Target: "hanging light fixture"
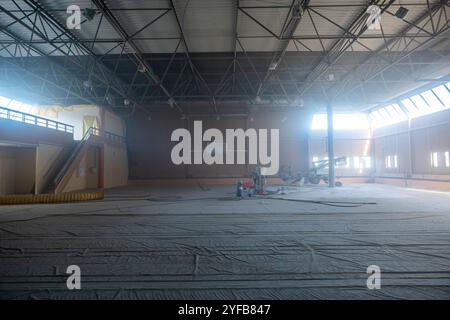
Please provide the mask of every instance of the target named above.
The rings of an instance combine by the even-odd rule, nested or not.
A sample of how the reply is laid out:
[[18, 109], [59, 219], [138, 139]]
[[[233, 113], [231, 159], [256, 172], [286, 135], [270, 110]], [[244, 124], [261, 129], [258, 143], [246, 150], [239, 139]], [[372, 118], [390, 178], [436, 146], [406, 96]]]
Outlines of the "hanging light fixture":
[[395, 14], [396, 17], [400, 19], [404, 19], [408, 13], [409, 11], [408, 9], [402, 6], [401, 5]]

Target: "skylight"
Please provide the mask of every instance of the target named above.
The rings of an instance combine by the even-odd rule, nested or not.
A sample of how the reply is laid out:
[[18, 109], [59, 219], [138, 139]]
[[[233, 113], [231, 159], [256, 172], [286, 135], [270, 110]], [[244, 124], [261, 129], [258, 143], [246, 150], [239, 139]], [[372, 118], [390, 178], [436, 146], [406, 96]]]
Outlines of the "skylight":
[[441, 110], [445, 107], [432, 90], [428, 90], [428, 91], [421, 93], [421, 95], [424, 99], [432, 108]]
[[450, 108], [450, 93], [449, 91], [450, 87], [450, 83], [447, 83], [447, 85], [442, 85], [438, 87], [433, 89], [433, 91], [436, 95], [442, 102], [446, 108]]
[[0, 107], [7, 107], [9, 104], [11, 100], [12, 99], [10, 99], [6, 97], [0, 96]]
[[396, 123], [407, 120], [408, 117], [398, 104], [393, 104], [385, 107], [372, 112], [369, 116], [374, 127], [381, 127], [387, 125]]
[[[369, 128], [369, 124], [368, 119], [366, 114], [356, 113], [352, 113], [350, 114], [334, 114], [333, 121], [333, 126], [335, 130], [363, 130]], [[312, 130], [327, 130], [327, 114], [314, 114], [312, 122]]]
[[2, 96], [0, 96], [0, 107], [2, 107], [25, 113], [31, 113], [33, 106], [19, 101], [15, 100]]
[[369, 117], [373, 126], [376, 128], [393, 124], [410, 119], [436, 112], [450, 107], [450, 83], [448, 83], [402, 100], [399, 104], [392, 104], [376, 110], [370, 113]]

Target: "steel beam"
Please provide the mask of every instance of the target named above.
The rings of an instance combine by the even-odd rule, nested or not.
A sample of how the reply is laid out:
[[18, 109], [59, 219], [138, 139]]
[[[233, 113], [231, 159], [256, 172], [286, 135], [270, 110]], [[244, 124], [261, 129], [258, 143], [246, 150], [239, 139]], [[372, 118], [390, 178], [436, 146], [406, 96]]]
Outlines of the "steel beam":
[[[20, 3], [13, 1], [18, 9], [14, 13], [0, 5], [0, 12], [6, 15], [31, 33], [30, 41], [21, 38], [10, 31], [11, 26], [3, 27], [0, 31], [8, 36], [17, 44], [19, 48], [24, 48], [28, 54], [24, 55], [21, 50], [9, 51], [11, 57], [22, 57], [29, 56], [31, 52], [35, 55], [43, 57], [48, 65], [49, 72], [54, 70], [67, 69], [66, 75], [72, 72], [72, 82], [76, 83], [76, 87], [82, 87], [81, 83], [88, 78], [80, 78], [80, 73], [73, 73], [73, 70], [84, 70], [86, 73], [86, 77], [92, 76], [96, 83], [101, 83], [104, 88], [110, 88], [117, 94], [122, 97], [132, 99], [131, 97], [127, 97], [123, 89], [124, 84], [103, 65], [96, 60], [95, 53], [88, 47], [80, 41], [61, 25], [58, 21], [48, 14], [40, 4], [33, 0], [25, 0]], [[60, 85], [57, 80], [51, 81], [46, 80], [44, 83], [53, 85], [66, 92], [89, 103], [102, 104], [106, 101], [104, 96], [101, 100], [98, 96], [95, 101], [87, 101], [82, 94], [76, 93], [70, 86], [68, 89]], [[50, 57], [49, 53], [39, 49], [37, 45], [32, 42], [36, 38], [52, 47], [54, 52], [58, 52], [62, 56], [66, 58], [62, 61], [57, 58]], [[22, 61], [9, 61], [9, 63], [21, 68], [27, 68]], [[54, 42], [59, 39], [63, 39], [68, 42], [59, 45]], [[34, 19], [29, 15], [25, 13], [26, 8], [34, 13]], [[50, 31], [57, 36], [51, 39], [48, 35]], [[33, 73], [32, 68], [28, 68], [27, 74]], [[41, 78], [41, 74], [35, 74], [35, 78]], [[25, 17], [17, 16], [21, 12]]]
[[185, 53], [191, 71], [193, 75], [196, 79], [200, 79], [200, 81], [207, 91], [211, 101], [213, 107], [216, 114], [218, 112], [216, 100], [213, 93], [209, 87], [205, 80], [201, 74], [194, 65], [192, 61], [190, 56], [190, 52], [188, 44], [187, 44], [183, 29], [178, 16], [176, 9], [174, 5], [173, 0], [169, 0], [169, 5], [173, 12], [180, 35], [181, 40], [182, 39], [185, 49], [184, 53]]
[[[279, 37], [282, 40], [280, 40], [278, 52], [275, 54], [262, 80], [259, 84], [256, 93], [256, 99], [259, 100], [264, 91], [264, 87], [266, 82], [272, 75], [276, 70], [282, 61], [291, 40], [284, 40], [284, 38], [292, 38], [302, 18], [304, 12], [309, 4], [309, 0], [293, 0], [292, 2], [284, 24]], [[284, 91], [284, 89], [281, 84], [282, 91]], [[295, 9], [298, 12], [294, 12]]]
[[392, 67], [397, 65], [404, 60], [420, 49], [428, 45], [439, 37], [439, 35], [446, 33], [450, 28], [449, 22], [447, 19], [436, 23], [436, 32], [422, 42], [416, 43], [416, 47], [411, 47], [411, 43], [415, 43], [413, 38], [409, 40], [404, 49], [396, 52], [397, 57], [389, 62], [375, 63], [373, 68], [370, 71], [369, 76], [362, 80], [359, 79], [358, 83], [346, 92], [345, 87], [350, 81], [352, 76], [365, 65], [365, 63], [373, 60], [378, 57], [379, 54], [398, 45], [402, 40], [404, 35], [421, 23], [427, 24], [433, 22], [433, 15], [437, 14], [440, 10], [445, 11], [447, 4], [443, 3], [438, 3], [425, 12], [400, 32], [397, 38], [383, 44], [379, 49], [374, 52], [361, 64], [356, 66], [343, 77], [337, 87], [338, 95], [345, 93], [350, 93], [357, 88], [361, 88], [364, 83], [373, 79]]
[[[75, 98], [88, 102], [104, 103], [108, 95], [123, 99], [132, 99], [135, 106], [157, 101], [208, 101], [217, 113], [217, 102], [245, 100], [254, 103], [256, 96], [264, 97], [263, 103], [294, 102], [302, 94], [307, 100], [317, 96], [317, 86], [329, 84], [326, 90], [344, 99], [360, 90], [363, 97], [367, 97], [367, 106], [379, 98], [369, 92], [369, 85], [375, 90], [382, 91], [403, 83], [409, 87], [434, 81], [427, 74], [426, 65], [446, 66], [445, 60], [438, 60], [439, 56], [448, 57], [444, 46], [436, 46], [440, 51], [426, 51], [426, 56], [421, 50], [438, 39], [445, 41], [449, 39], [447, 28], [442, 28], [448, 21], [447, 11], [442, 10], [434, 14], [435, 7], [426, 3], [404, 4], [424, 11], [424, 21], [430, 20], [427, 27], [416, 21], [403, 20], [404, 24], [410, 27], [408, 32], [368, 34], [362, 32], [366, 19], [365, 4], [334, 4], [305, 6], [305, 14], [311, 16], [313, 34], [294, 35], [289, 20], [295, 1], [284, 6], [272, 5], [241, 6], [238, 0], [234, 0], [236, 14], [233, 13], [234, 27], [231, 51], [227, 53], [194, 54], [190, 50], [173, 1], [169, 0], [166, 8], [141, 8], [145, 10], [158, 11], [150, 21], [133, 33], [119, 23], [117, 13], [142, 9], [140, 8], [115, 8], [110, 5], [101, 6], [108, 14], [101, 10], [103, 25], [97, 21], [96, 33], [87, 39], [80, 39], [59, 24], [55, 17], [62, 17], [63, 10], [47, 10], [33, 0], [11, 0], [18, 8], [0, 14], [16, 18], [0, 26], [0, 33], [14, 35], [3, 37], [0, 41], [0, 52], [3, 56], [22, 57], [2, 64], [2, 71], [10, 68], [10, 74], [16, 76], [26, 68], [26, 76], [36, 74], [26, 83], [56, 101], [71, 101]], [[253, 9], [289, 9], [283, 28], [275, 32], [251, 14]], [[180, 34], [164, 36], [143, 36], [142, 31], [173, 12]], [[152, 54], [150, 58], [136, 46], [139, 40], [172, 40], [178, 47], [170, 54]], [[277, 51], [265, 54], [245, 51], [243, 39], [264, 39], [269, 37], [276, 39], [280, 46]], [[358, 10], [359, 16], [353, 20], [354, 26], [343, 26], [329, 18], [320, 8], [346, 8]], [[269, 34], [263, 35], [239, 34], [237, 26], [238, 15], [248, 17]], [[100, 30], [109, 22], [108, 15], [110, 20], [115, 20], [117, 33], [112, 39], [102, 38]], [[321, 34], [318, 19], [325, 19], [342, 34]], [[394, 15], [387, 7], [391, 3], [391, 8], [399, 5], [389, 0], [371, 1], [380, 6], [386, 14]], [[365, 39], [383, 39], [385, 45], [374, 49], [365, 44]], [[113, 44], [112, 48], [96, 56], [98, 44]], [[317, 40], [322, 49], [314, 52], [308, 45], [307, 40]], [[287, 44], [294, 44], [299, 52], [290, 54], [286, 53]], [[326, 71], [336, 75], [336, 81], [330, 82], [323, 77]], [[34, 64], [31, 56], [43, 56], [42, 63]], [[367, 52], [357, 53], [353, 50], [355, 45], [360, 46]], [[205, 68], [203, 62], [214, 62], [214, 68]], [[90, 89], [86, 89], [82, 82], [91, 79]], [[14, 31], [25, 29], [29, 32], [25, 37], [20, 33]], [[137, 70], [139, 66], [144, 66], [145, 73], [141, 75]], [[336, 40], [331, 49], [325, 40]], [[353, 61], [345, 59], [347, 53], [355, 56]], [[278, 66], [273, 70], [267, 70], [271, 62]], [[107, 1], [95, 0], [97, 4]], [[165, 92], [160, 85], [167, 88]]]
[[[300, 92], [302, 95], [311, 88], [314, 83], [334, 64], [339, 60], [342, 56], [358, 39], [367, 29], [367, 16], [366, 12], [368, 7], [371, 5], [380, 5], [382, 0], [372, 0], [357, 16], [352, 22], [348, 28], [344, 31], [344, 35], [353, 35], [350, 39], [343, 38], [336, 41], [328, 51], [328, 53], [316, 66], [313, 72], [312, 71], [306, 79], [307, 84], [300, 88]], [[389, 0], [388, 4], [381, 9], [381, 15], [393, 4], [395, 0]]]
[[333, 109], [332, 105], [330, 101], [328, 101], [327, 106], [327, 147], [329, 163], [329, 171], [328, 175], [329, 185], [330, 189], [335, 187], [335, 172], [334, 149], [334, 139], [333, 116]]
[[103, 0], [91, 0], [103, 14], [107, 20], [113, 27], [117, 33], [121, 36], [122, 40], [130, 46], [134, 50], [133, 54], [137, 61], [139, 65], [145, 67], [145, 74], [152, 80], [154, 84], [158, 85], [162, 92], [167, 96], [169, 103], [177, 107], [177, 108], [182, 114], [183, 111], [176, 101], [175, 101], [170, 93], [162, 83], [158, 75], [154, 72], [152, 67], [145, 59], [140, 49], [111, 11]]

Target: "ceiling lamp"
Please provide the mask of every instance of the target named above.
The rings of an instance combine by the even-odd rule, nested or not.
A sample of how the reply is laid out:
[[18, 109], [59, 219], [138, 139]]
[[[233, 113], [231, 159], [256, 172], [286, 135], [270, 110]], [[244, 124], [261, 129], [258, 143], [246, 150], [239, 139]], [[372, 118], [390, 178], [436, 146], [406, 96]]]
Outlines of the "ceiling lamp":
[[105, 98], [106, 98], [107, 103], [111, 105], [115, 104], [114, 103], [114, 97], [110, 94], [108, 93]]
[[278, 66], [278, 62], [271, 62], [271, 64], [269, 66], [269, 70], [272, 71], [276, 70], [276, 69]]
[[83, 11], [83, 15], [88, 21], [92, 21], [97, 13], [98, 12], [94, 9], [90, 8], [85, 8]]
[[400, 19], [404, 19], [408, 13], [409, 10], [406, 8], [402, 6], [400, 7], [399, 8], [395, 14], [395, 16], [399, 18]]
[[175, 106], [175, 100], [173, 98], [169, 98], [168, 101], [169, 106], [172, 108]]
[[292, 12], [292, 16], [294, 19], [298, 19], [301, 18], [304, 12], [304, 10], [303, 8], [309, 5], [309, 0], [304, 0], [302, 1], [298, 0], [296, 4], [294, 6]]
[[138, 67], [138, 72], [143, 73], [147, 72], [146, 71], [146, 68], [141, 62]]
[[92, 83], [90, 79], [83, 81], [83, 86], [86, 88], [92, 88]]

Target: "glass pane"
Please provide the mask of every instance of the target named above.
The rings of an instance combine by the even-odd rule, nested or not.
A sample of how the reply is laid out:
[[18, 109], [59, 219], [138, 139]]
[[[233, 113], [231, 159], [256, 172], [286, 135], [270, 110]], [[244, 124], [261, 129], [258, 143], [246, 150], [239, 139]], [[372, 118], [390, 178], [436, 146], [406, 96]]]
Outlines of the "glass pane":
[[313, 116], [312, 123], [312, 127], [311, 125], [312, 130], [326, 130], [327, 128], [327, 115], [325, 114], [314, 114]]
[[366, 156], [367, 157], [362, 157], [362, 168], [368, 169], [371, 168], [371, 158]]
[[418, 109], [422, 112], [427, 112], [430, 107], [428, 105], [423, 99], [420, 95], [416, 95], [410, 98], [414, 103]]
[[450, 94], [447, 88], [443, 85], [433, 89], [433, 91], [439, 98], [444, 104], [444, 105], [446, 108], [450, 108]]
[[390, 105], [384, 108], [393, 120], [394, 119], [396, 118], [396, 113], [393, 107], [391, 106], [393, 105]]
[[408, 119], [408, 115], [402, 110], [398, 104], [393, 104], [384, 108], [371, 112], [370, 116], [373, 121], [372, 125], [376, 128], [404, 121]]
[[383, 109], [381, 109], [379, 110], [380, 114], [382, 117], [384, 121], [390, 121], [391, 119], [390, 115], [388, 113], [385, 109], [384, 107]]
[[437, 168], [439, 166], [438, 159], [438, 153], [436, 152], [432, 152], [431, 155], [431, 165], [433, 168]]
[[0, 106], [3, 107], [7, 107], [11, 100], [11, 99], [1, 96], [0, 97]]
[[423, 92], [421, 95], [427, 102], [431, 107], [433, 109], [440, 109], [444, 108], [444, 107], [440, 101], [436, 96], [430, 89], [429, 91]]
[[353, 165], [355, 169], [359, 169], [360, 167], [360, 158], [358, 157], [353, 157]]
[[382, 119], [380, 115], [378, 110], [373, 112], [372, 111], [371, 115], [373, 119], [375, 122], [379, 122], [383, 120]]
[[15, 100], [13, 100], [9, 103], [8, 108], [13, 109], [19, 111], [20, 111], [20, 107], [21, 107], [23, 103], [20, 102]]
[[367, 129], [369, 128], [369, 124], [367, 116], [367, 114], [362, 114], [355, 113], [351, 114], [335, 114], [333, 123], [336, 130], [360, 130]]
[[408, 119], [407, 115], [405, 113], [398, 104], [393, 104], [392, 106], [396, 111], [398, 115], [398, 121], [403, 121]]
[[28, 104], [22, 104], [21, 108], [20, 106], [20, 111], [26, 113], [30, 113], [32, 110], [33, 106]]
[[[367, 114], [361, 114], [335, 114], [333, 120], [333, 125], [335, 130], [350, 130], [369, 129], [369, 123], [368, 119]], [[312, 124], [311, 126], [312, 130], [327, 130], [327, 114], [315, 114], [313, 117]]]
[[407, 110], [410, 117], [412, 118], [418, 115], [418, 110], [414, 104], [410, 99], [406, 99], [401, 101], [403, 105], [404, 105]]

